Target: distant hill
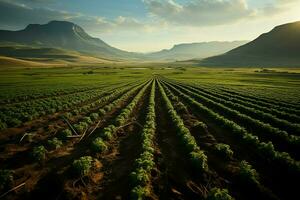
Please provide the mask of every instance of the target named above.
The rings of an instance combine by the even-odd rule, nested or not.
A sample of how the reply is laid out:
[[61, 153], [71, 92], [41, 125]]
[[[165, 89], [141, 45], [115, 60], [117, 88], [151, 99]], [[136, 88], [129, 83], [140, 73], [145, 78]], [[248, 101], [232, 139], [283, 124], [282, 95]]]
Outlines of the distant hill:
[[244, 45], [234, 49], [222, 55], [208, 58], [204, 59], [200, 61], [200, 65], [216, 66], [274, 66], [272, 67], [281, 66], [300, 66], [300, 21], [282, 25], [276, 27], [268, 33], [264, 33], [256, 39]]
[[48, 23], [43, 25], [37, 24], [31, 24], [27, 26], [24, 30], [14, 31], [0, 30], [0, 43], [6, 44], [9, 43], [46, 48], [59, 48], [97, 56], [112, 58], [134, 59], [139, 56], [139, 54], [123, 51], [119, 49], [113, 47], [107, 44], [103, 41], [97, 38], [94, 38], [89, 35], [79, 26], [73, 23], [65, 21], [52, 21]]
[[176, 61], [192, 59], [199, 59], [217, 55], [222, 54], [226, 52], [244, 44], [248, 42], [247, 41], [243, 41], [223, 42], [214, 41], [212, 42], [190, 43], [180, 44], [175, 45], [170, 49], [166, 49], [161, 51], [148, 54], [147, 55], [149, 58], [157, 60]]

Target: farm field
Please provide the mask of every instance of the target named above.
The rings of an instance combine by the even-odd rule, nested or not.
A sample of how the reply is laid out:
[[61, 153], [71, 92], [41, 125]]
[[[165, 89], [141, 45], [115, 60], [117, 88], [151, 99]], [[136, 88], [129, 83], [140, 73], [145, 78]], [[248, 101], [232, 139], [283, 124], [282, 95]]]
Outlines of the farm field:
[[296, 69], [283, 69], [265, 70], [250, 68], [232, 68], [232, 69], [171, 66], [129, 67], [122, 66], [91, 68], [85, 67], [63, 68], [20, 68], [0, 69], [0, 199], [207, 199], [211, 200], [220, 199], [252, 200], [257, 199], [293, 199], [298, 196], [300, 172], [300, 71]]

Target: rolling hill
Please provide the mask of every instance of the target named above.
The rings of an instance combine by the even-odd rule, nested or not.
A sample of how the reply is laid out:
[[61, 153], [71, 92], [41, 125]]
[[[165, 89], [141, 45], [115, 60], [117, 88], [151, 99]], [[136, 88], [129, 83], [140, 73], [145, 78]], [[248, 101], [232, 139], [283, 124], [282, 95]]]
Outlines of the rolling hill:
[[223, 42], [214, 41], [212, 42], [190, 43], [179, 44], [175, 45], [170, 49], [165, 49], [161, 51], [148, 54], [147, 55], [149, 58], [157, 60], [176, 61], [184, 60], [193, 59], [197, 58], [198, 59], [204, 58], [217, 55], [222, 54], [226, 52], [244, 44], [248, 42], [247, 41], [243, 41]]
[[200, 65], [209, 66], [265, 66], [269, 67], [284, 66], [300, 66], [300, 21], [291, 23], [278, 26], [269, 32], [261, 35], [256, 39], [242, 46], [236, 48], [222, 55], [206, 58], [201, 61], [197, 61]]

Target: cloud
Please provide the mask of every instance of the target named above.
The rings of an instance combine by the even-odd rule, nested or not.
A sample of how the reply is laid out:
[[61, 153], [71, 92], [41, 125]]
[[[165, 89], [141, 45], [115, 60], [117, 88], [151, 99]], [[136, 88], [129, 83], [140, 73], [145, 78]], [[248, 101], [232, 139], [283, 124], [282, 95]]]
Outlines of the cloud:
[[[18, 3], [12, 3], [5, 0], [0, 0], [0, 24], [1, 28], [12, 29], [19, 29], [23, 28], [27, 25], [32, 23], [43, 24], [53, 20], [62, 20], [74, 22], [90, 32], [96, 33], [96, 34], [100, 33], [116, 31], [128, 31], [147, 30], [147, 26], [140, 22], [135, 18], [127, 17], [120, 16], [114, 19], [106, 19], [105, 17], [93, 16], [88, 16], [81, 13], [69, 12], [49, 9], [41, 8], [34, 8], [24, 4]], [[33, 1], [44, 1], [42, 0], [30, 0]]]
[[190, 26], [208, 26], [226, 24], [233, 23], [250, 17], [255, 16], [256, 12], [255, 10], [248, 8], [247, 4], [245, 0], [193, 0], [189, 2], [184, 4], [180, 4], [174, 0], [143, 0], [146, 6], [151, 15], [155, 17], [160, 18], [170, 23], [174, 24]]
[[259, 14], [265, 16], [271, 16], [278, 15], [289, 10], [289, 8], [295, 6], [295, 4], [300, 2], [299, 0], [273, 0], [275, 1], [271, 3], [267, 3], [264, 7], [259, 10]]

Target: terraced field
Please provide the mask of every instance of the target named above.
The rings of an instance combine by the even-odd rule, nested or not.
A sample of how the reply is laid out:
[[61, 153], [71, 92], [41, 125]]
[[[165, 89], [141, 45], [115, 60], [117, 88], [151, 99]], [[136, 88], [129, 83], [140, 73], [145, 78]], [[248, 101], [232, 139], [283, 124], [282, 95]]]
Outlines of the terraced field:
[[54, 88], [50, 90], [13, 93], [1, 94], [0, 110], [0, 199], [211, 199], [250, 199], [295, 199], [298, 193], [300, 174], [300, 102], [285, 100], [280, 101], [271, 95], [238, 89], [225, 84], [202, 83], [196, 79], [183, 79], [179, 76], [169, 76], [151, 72], [151, 75], [115, 80], [108, 82], [95, 83], [80, 87]]

